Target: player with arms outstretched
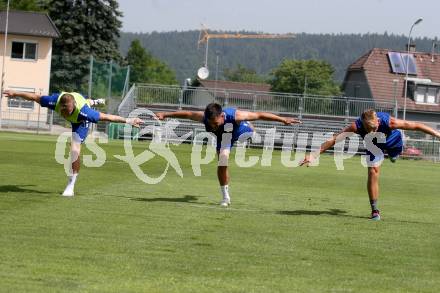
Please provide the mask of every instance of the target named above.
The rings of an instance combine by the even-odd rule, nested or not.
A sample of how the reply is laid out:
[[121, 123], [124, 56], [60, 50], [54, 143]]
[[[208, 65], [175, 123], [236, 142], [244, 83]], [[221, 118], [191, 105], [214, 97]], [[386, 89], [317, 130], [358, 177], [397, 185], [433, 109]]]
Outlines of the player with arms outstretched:
[[[203, 123], [207, 132], [214, 133], [217, 139], [217, 150], [219, 163], [217, 170], [217, 175], [221, 191], [223, 198], [220, 205], [227, 207], [231, 203], [229, 191], [229, 175], [227, 163], [231, 149], [234, 143], [242, 136], [252, 137], [254, 130], [253, 125], [248, 121], [261, 120], [281, 122], [286, 125], [290, 125], [296, 123], [301, 123], [297, 119], [286, 117], [281, 117], [271, 113], [261, 112], [251, 112], [238, 110], [234, 108], [227, 108], [223, 109], [218, 103], [212, 103], [206, 106], [205, 111], [190, 111], [160, 112], [155, 115], [161, 120], [168, 118], [176, 118], [189, 119]], [[221, 141], [225, 133], [230, 133], [232, 137], [229, 141]]]
[[438, 138], [440, 138], [440, 132], [437, 131], [421, 123], [402, 120], [391, 117], [388, 113], [380, 112], [371, 109], [366, 111], [353, 123], [345, 128], [331, 139], [322, 144], [318, 152], [307, 155], [301, 165], [308, 165], [316, 159], [319, 155], [335, 145], [335, 143], [344, 140], [348, 133], [355, 133], [359, 135], [364, 139], [367, 134], [378, 133], [383, 133], [386, 139], [385, 143], [379, 143], [373, 140], [373, 143], [382, 151], [382, 155], [376, 156], [367, 149], [367, 154], [370, 159], [368, 166], [368, 176], [367, 187], [371, 208], [371, 220], [380, 220], [380, 212], [377, 206], [377, 202], [379, 195], [379, 185], [380, 165], [384, 158], [384, 153], [388, 154], [390, 161], [394, 163], [402, 152], [404, 146], [401, 133], [398, 129], [405, 130], [409, 130], [420, 131]]
[[8, 97], [19, 97], [39, 103], [42, 107], [46, 107], [55, 111], [72, 124], [72, 130], [71, 153], [72, 162], [70, 175], [69, 173], [68, 183], [62, 195], [65, 196], [73, 196], [75, 183], [80, 169], [80, 155], [81, 145], [85, 140], [88, 134], [90, 123], [96, 123], [99, 121], [107, 121], [123, 123], [128, 123], [138, 128], [142, 120], [138, 118], [125, 118], [115, 115], [101, 113], [89, 107], [97, 103], [103, 104], [101, 99], [95, 100], [85, 99], [81, 94], [74, 92], [62, 92], [58, 94], [54, 94], [49, 96], [25, 92], [20, 92], [9, 90], [3, 92]]

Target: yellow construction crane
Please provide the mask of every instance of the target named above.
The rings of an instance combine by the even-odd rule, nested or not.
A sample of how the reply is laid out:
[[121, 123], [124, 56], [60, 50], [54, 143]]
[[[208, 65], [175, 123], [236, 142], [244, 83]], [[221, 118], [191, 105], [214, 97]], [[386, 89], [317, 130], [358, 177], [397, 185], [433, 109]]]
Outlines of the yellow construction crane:
[[204, 67], [200, 68], [198, 72], [202, 72], [202, 76], [199, 73], [199, 77], [205, 77], [206, 79], [209, 74], [208, 67], [208, 58], [209, 40], [212, 39], [287, 39], [296, 37], [293, 33], [283, 34], [242, 34], [238, 33], [234, 34], [224, 33], [209, 33], [207, 28], [203, 25], [199, 36], [198, 45], [199, 48], [201, 44], [206, 43], [205, 56], [205, 62]]
[[204, 43], [208, 43], [210, 38], [211, 39], [284, 39], [293, 38], [296, 36], [295, 35], [291, 33], [287, 34], [245, 34], [235, 33], [237, 34], [219, 33], [214, 34], [212, 33], [208, 33], [207, 29], [204, 28], [201, 32], [200, 37], [198, 41], [199, 46]]

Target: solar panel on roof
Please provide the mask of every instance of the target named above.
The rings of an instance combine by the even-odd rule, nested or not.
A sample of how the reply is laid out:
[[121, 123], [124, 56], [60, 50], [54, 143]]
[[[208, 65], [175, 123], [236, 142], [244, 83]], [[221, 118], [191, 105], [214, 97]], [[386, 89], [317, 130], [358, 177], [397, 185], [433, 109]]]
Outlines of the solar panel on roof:
[[414, 55], [412, 54], [401, 53], [402, 58], [404, 66], [405, 66], [405, 72], [406, 74], [406, 69], [407, 63], [408, 61], [408, 74], [415, 75], [417, 75], [417, 67], [415, 61]]
[[391, 64], [392, 71], [393, 73], [397, 73], [406, 74], [406, 69], [407, 61], [408, 59], [408, 74], [415, 75], [417, 75], [417, 67], [415, 61], [414, 55], [413, 54], [409, 54], [397, 52], [388, 52], [388, 56]]
[[405, 73], [405, 67], [402, 59], [400, 53], [396, 52], [389, 52], [388, 55], [391, 65], [393, 74], [394, 73]]

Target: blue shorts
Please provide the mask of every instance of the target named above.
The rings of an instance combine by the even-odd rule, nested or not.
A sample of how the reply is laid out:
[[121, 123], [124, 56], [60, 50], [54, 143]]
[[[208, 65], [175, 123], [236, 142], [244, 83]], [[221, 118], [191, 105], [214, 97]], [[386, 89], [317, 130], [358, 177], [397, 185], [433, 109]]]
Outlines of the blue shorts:
[[376, 163], [383, 160], [384, 158], [385, 152], [389, 157], [393, 158], [397, 158], [403, 151], [403, 142], [400, 130], [392, 133], [392, 135], [387, 137], [386, 142], [387, 143], [376, 144], [375, 142], [375, 144], [378, 148], [382, 150], [382, 154], [381, 155], [377, 157], [369, 151], [367, 150], [366, 152], [370, 159], [371, 164], [372, 163]]
[[78, 134], [77, 135], [77, 136], [80, 140], [82, 144], [83, 143], [87, 137], [90, 125], [90, 122], [86, 121], [82, 121], [84, 122], [76, 123], [72, 123], [72, 133]]
[[239, 140], [240, 136], [243, 139], [250, 138], [253, 136], [254, 130], [252, 126], [249, 122], [245, 121], [242, 121], [239, 126], [232, 134], [232, 138], [230, 142], [222, 144], [221, 139], [217, 138], [217, 152], [221, 149], [231, 149], [235, 142]]
[[380, 148], [382, 151], [383, 152], [382, 155], [377, 157], [373, 154], [367, 150], [366, 152], [370, 159], [370, 162], [375, 163], [376, 163], [384, 159], [384, 155], [385, 153], [388, 154], [389, 157], [393, 158], [397, 158], [403, 151], [403, 145], [399, 145], [401, 146], [390, 147]]

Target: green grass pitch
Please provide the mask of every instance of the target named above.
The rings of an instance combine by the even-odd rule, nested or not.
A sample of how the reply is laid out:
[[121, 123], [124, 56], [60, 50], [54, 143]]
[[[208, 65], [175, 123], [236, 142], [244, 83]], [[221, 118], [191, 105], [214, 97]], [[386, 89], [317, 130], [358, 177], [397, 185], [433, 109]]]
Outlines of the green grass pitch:
[[[273, 167], [238, 168], [234, 163], [230, 167], [232, 207], [225, 209], [217, 205], [220, 199], [215, 163], [202, 167], [202, 177], [195, 177], [190, 166], [190, 145], [173, 147], [182, 167], [184, 178], [180, 178], [172, 169], [159, 185], [147, 185], [137, 179], [127, 164], [112, 156], [124, 154], [122, 141], [114, 141], [101, 145], [107, 153], [107, 162], [100, 168], [82, 168], [76, 186], [75, 198], [64, 198], [60, 196], [67, 180], [62, 166], [54, 161], [56, 137], [5, 133], [0, 134], [0, 292], [342, 292], [438, 292], [440, 285], [440, 198], [439, 183], [440, 165], [431, 162], [400, 160], [395, 164], [386, 161], [382, 168], [380, 207], [383, 220], [377, 223], [367, 220], [370, 212], [366, 190], [366, 169], [361, 166], [359, 157], [345, 161], [345, 171], [337, 171], [331, 155], [322, 156], [320, 167], [288, 169], [280, 164], [280, 152], [274, 151]], [[142, 168], [150, 175], [159, 175], [165, 167], [164, 159], [154, 158]], [[146, 148], [148, 143], [134, 143], [137, 153]], [[261, 150], [250, 150], [252, 155], [261, 155]]]

